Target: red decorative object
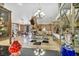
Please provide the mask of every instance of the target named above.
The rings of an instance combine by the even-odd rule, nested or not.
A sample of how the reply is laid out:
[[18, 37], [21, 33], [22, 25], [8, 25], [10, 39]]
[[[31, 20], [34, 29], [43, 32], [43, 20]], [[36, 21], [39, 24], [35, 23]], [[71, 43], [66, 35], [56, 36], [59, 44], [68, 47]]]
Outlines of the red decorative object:
[[21, 45], [18, 41], [14, 41], [9, 48], [9, 52], [12, 54], [13, 53], [18, 53], [21, 49], [22, 46]]

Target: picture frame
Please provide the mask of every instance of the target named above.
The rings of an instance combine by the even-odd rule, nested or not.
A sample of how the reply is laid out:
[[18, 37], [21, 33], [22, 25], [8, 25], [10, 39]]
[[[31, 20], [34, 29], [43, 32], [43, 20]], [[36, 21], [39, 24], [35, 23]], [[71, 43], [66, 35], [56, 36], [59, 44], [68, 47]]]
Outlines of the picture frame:
[[[0, 6], [0, 40], [2, 41], [3, 40], [7, 40], [8, 39], [8, 44], [10, 44], [11, 42], [11, 11], [7, 9], [2, 6]], [[5, 43], [6, 46], [7, 44], [7, 43]], [[2, 45], [1, 43], [0, 45]], [[4, 45], [4, 44], [3, 44], [3, 45]]]

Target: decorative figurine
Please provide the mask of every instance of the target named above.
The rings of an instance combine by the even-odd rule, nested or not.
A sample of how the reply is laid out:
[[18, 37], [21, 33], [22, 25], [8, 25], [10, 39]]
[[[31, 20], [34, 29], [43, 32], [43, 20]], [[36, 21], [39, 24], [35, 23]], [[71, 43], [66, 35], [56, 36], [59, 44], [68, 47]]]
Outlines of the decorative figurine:
[[76, 56], [76, 53], [73, 47], [71, 46], [73, 45], [69, 45], [65, 44], [61, 46], [61, 55], [64, 56]]
[[73, 47], [72, 42], [72, 35], [68, 30], [65, 35], [65, 41], [63, 45], [61, 47], [61, 55], [64, 56], [76, 56], [76, 53]]

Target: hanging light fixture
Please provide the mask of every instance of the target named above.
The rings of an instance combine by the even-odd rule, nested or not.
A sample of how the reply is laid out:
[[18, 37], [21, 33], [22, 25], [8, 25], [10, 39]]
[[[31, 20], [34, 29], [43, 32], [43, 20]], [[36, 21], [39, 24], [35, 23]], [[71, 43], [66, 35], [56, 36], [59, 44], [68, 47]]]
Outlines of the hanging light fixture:
[[36, 16], [38, 18], [42, 18], [46, 15], [45, 14], [41, 9], [39, 9], [35, 12], [34, 16]]
[[38, 16], [38, 14], [42, 11], [39, 9], [35, 12], [34, 16]]

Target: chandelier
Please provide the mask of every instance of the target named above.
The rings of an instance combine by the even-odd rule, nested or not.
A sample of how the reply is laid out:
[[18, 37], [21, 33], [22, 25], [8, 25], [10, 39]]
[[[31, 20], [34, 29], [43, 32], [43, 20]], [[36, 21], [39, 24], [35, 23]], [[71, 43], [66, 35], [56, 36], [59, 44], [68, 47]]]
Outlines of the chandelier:
[[38, 18], [42, 18], [46, 15], [45, 14], [41, 9], [39, 9], [35, 12], [34, 16], [36, 16]]

